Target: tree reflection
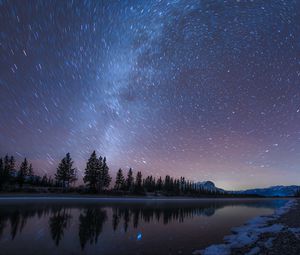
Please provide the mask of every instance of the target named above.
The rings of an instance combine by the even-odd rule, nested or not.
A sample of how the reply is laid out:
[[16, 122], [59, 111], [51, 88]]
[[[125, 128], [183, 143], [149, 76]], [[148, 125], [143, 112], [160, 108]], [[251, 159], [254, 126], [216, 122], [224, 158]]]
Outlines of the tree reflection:
[[2, 236], [3, 232], [6, 227], [7, 223], [7, 217], [0, 212], [0, 239]]
[[215, 212], [215, 210], [221, 208], [222, 206], [215, 204], [210, 204], [210, 206], [203, 206], [193, 207], [189, 206], [185, 207], [171, 206], [141, 207], [137, 206], [129, 207], [113, 207], [112, 223], [113, 229], [115, 232], [122, 220], [123, 224], [123, 231], [127, 232], [131, 222], [134, 229], [138, 228], [140, 222], [151, 223], [156, 222], [161, 223], [166, 225], [170, 223], [175, 221], [179, 222], [184, 222], [184, 220], [188, 218], [192, 218], [197, 215], [212, 216]]
[[28, 219], [38, 216], [38, 218], [46, 217], [49, 213], [50, 210], [51, 212], [51, 206], [47, 206], [35, 205], [34, 206], [22, 207], [23, 206], [13, 207], [1, 208], [0, 211], [0, 238], [3, 234], [4, 229], [9, 227], [10, 225], [10, 236], [13, 241], [17, 235], [17, 234], [21, 234], [24, 228], [26, 227]]
[[107, 219], [107, 215], [106, 211], [99, 208], [89, 208], [84, 210], [84, 212], [80, 214], [79, 219], [79, 236], [81, 248], [84, 249], [85, 246], [88, 241], [91, 244], [96, 244], [99, 236], [102, 231], [103, 226], [105, 222]]
[[124, 231], [127, 232], [129, 223], [130, 222], [130, 218], [131, 214], [130, 216], [130, 211], [127, 207], [124, 211]]
[[[18, 231], [18, 230], [20, 223], [20, 213], [17, 209], [17, 211], [15, 211], [11, 214], [10, 218], [11, 230], [11, 237], [13, 241], [15, 237]], [[22, 230], [23, 229], [20, 229], [20, 233]]]
[[[111, 223], [109, 226], [115, 231], [121, 227], [120, 233], [129, 232], [131, 228], [138, 229], [140, 224], [162, 224], [166, 225], [175, 222], [181, 223], [188, 219], [199, 216], [204, 216], [209, 217], [215, 214], [215, 211], [226, 206], [239, 205], [254, 207], [275, 208], [283, 205], [284, 201], [259, 201], [247, 202], [229, 201], [217, 202], [185, 203], [183, 202], [179, 204], [175, 202], [169, 203], [117, 203], [104, 204], [109, 207], [102, 207], [105, 205], [93, 204], [86, 205], [76, 203], [67, 205], [60, 205], [56, 203], [50, 204], [42, 204], [34, 203], [24, 206], [13, 205], [3, 206], [0, 209], [0, 238], [6, 234], [5, 238], [10, 237], [13, 241], [19, 233], [20, 236], [28, 224], [30, 229], [35, 231], [35, 232], [26, 232], [35, 234], [37, 226], [29, 220], [35, 217], [34, 221], [40, 218], [43, 225], [44, 219], [48, 220], [48, 225], [51, 236], [56, 245], [59, 246], [69, 227], [72, 220], [79, 223], [79, 228], [78, 233], [81, 246], [83, 250], [88, 242], [93, 245], [97, 244], [98, 238], [102, 231], [105, 221], [110, 217]], [[79, 217], [75, 216], [79, 209], [80, 214]], [[112, 208], [112, 214], [109, 213]]]
[[138, 210], [134, 209], [133, 212], [133, 226], [134, 228], [138, 228], [140, 214], [140, 210]]
[[70, 213], [67, 213], [67, 209], [65, 208], [61, 208], [57, 210], [54, 210], [53, 214], [49, 219], [49, 226], [52, 238], [57, 246], [58, 246], [64, 234], [65, 228], [66, 230], [69, 225], [70, 221], [72, 217]]
[[117, 212], [116, 208], [113, 209], [112, 222], [113, 230], [116, 231], [120, 221], [120, 218]]

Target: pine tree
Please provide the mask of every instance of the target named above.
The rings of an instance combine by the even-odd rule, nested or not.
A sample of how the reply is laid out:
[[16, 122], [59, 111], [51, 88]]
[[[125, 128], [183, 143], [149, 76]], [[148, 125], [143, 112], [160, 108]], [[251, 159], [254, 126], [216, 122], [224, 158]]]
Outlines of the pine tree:
[[49, 176], [48, 182], [48, 186], [53, 187], [54, 185], [53, 179], [50, 177]]
[[29, 178], [28, 182], [32, 185], [34, 181], [34, 173], [33, 168], [31, 163], [29, 166], [28, 172], [28, 176]]
[[[66, 162], [64, 157], [59, 164], [57, 170], [56, 175], [55, 173], [55, 178], [60, 184], [61, 185], [64, 187], [65, 187], [66, 173], [66, 166], [65, 168]], [[44, 186], [45, 184], [44, 183], [45, 179], [44, 181], [44, 175], [43, 178], [42, 185]]]
[[183, 194], [185, 192], [185, 188], [186, 182], [184, 177], [180, 177], [180, 190]]
[[25, 181], [27, 176], [28, 176], [28, 172], [29, 168], [27, 159], [25, 158], [23, 162], [21, 164], [20, 168], [18, 172], [18, 176], [17, 177], [20, 188], [22, 188], [23, 185]]
[[122, 169], [120, 168], [117, 173], [115, 184], [115, 189], [118, 190], [123, 190], [125, 185], [125, 180], [123, 174]]
[[74, 163], [72, 159], [71, 158], [70, 153], [67, 153], [66, 156], [66, 161], [67, 165], [66, 163], [67, 177], [67, 186], [68, 188], [70, 184], [76, 182], [77, 178], [77, 172], [76, 168], [73, 168], [73, 163]]
[[10, 181], [13, 177], [15, 165], [15, 160], [13, 156], [9, 157], [7, 154], [4, 159], [3, 169], [1, 179], [1, 186], [2, 186]]
[[170, 192], [173, 193], [174, 189], [174, 180], [171, 176], [170, 181]]
[[102, 162], [102, 158], [100, 156], [99, 161], [99, 163], [101, 167], [100, 168], [100, 172], [98, 176], [98, 183], [99, 191], [103, 191], [102, 190], [109, 187], [111, 180], [111, 178], [109, 174], [109, 168], [106, 162], [106, 158], [104, 157]]
[[9, 174], [9, 157], [7, 154], [4, 158], [4, 173], [5, 175]]
[[14, 172], [15, 166], [15, 159], [12, 155], [9, 159], [9, 165], [8, 163], [9, 167], [10, 174], [12, 174], [13, 170]]
[[135, 184], [135, 188], [136, 192], [140, 193], [140, 191], [141, 193], [143, 189], [142, 188], [142, 174], [141, 172], [137, 172], [136, 180]]
[[74, 182], [76, 179], [76, 170], [77, 169], [73, 168], [73, 162], [71, 158], [70, 153], [67, 153], [65, 157], [61, 160], [57, 169], [57, 173], [55, 175], [55, 179], [62, 184], [63, 188], [69, 187], [70, 183]]
[[3, 159], [1, 157], [0, 160], [0, 190], [2, 190], [2, 187], [4, 183], [5, 178], [4, 167]]
[[168, 175], [165, 176], [164, 186], [164, 190], [167, 192], [169, 192], [171, 190], [170, 183], [170, 176]]
[[48, 181], [47, 175], [44, 175], [41, 180], [41, 186], [46, 187], [48, 182], [47, 179]]
[[156, 183], [156, 189], [157, 191], [161, 191], [163, 187], [163, 184], [162, 179], [160, 176]]
[[126, 188], [128, 191], [132, 191], [134, 184], [134, 179], [132, 169], [131, 167], [128, 172], [128, 174], [126, 180]]
[[9, 175], [8, 179], [14, 182], [15, 180], [16, 179], [12, 177], [15, 176], [15, 171], [16, 173], [15, 168], [15, 159], [12, 155], [9, 160]]
[[143, 186], [146, 190], [147, 192], [151, 192], [155, 191], [155, 178], [153, 178], [152, 174], [151, 176], [147, 176], [146, 179], [143, 180]]
[[180, 193], [180, 183], [179, 179], [175, 179], [174, 184], [174, 190], [177, 195]]
[[93, 151], [88, 161], [86, 166], [85, 173], [83, 180], [84, 182], [88, 187], [90, 191], [95, 193], [97, 190], [98, 178], [100, 170], [100, 164], [95, 151]]

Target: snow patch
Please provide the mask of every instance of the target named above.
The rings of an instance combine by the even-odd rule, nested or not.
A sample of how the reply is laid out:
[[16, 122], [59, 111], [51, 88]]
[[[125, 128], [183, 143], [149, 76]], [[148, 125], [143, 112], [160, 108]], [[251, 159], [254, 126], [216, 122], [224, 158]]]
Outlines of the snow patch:
[[205, 250], [204, 254], [203, 251], [199, 250], [193, 252], [193, 255], [203, 254], [208, 255], [229, 255], [230, 253], [230, 248], [225, 244], [220, 244], [218, 245], [212, 245], [205, 249]]
[[273, 245], [273, 242], [275, 238], [272, 237], [268, 239], [264, 244], [264, 245], [267, 249], [271, 249]]
[[[270, 221], [274, 220], [278, 218], [282, 215], [286, 213], [293, 207], [296, 205], [296, 200], [293, 199], [288, 201], [284, 206], [276, 210], [273, 215], [269, 216], [262, 216], [256, 217], [250, 220], [244, 225], [239, 227], [234, 228], [230, 231], [234, 234], [224, 237], [224, 244], [218, 244], [212, 245], [203, 250], [197, 250], [192, 254], [213, 255], [225, 255], [230, 254], [231, 249], [236, 248], [240, 248], [254, 243], [258, 240], [260, 235], [264, 233], [277, 233], [283, 230], [284, 226], [279, 224], [268, 225]], [[254, 247], [247, 255], [252, 255], [256, 254], [260, 251], [258, 247]], [[271, 238], [265, 243], [265, 246], [272, 247], [272, 241]], [[300, 234], [300, 229], [294, 231]]]
[[253, 243], [257, 241], [262, 233], [277, 233], [283, 229], [283, 225], [279, 224], [276, 224], [269, 226], [262, 225], [260, 222], [259, 224], [253, 223], [255, 224], [248, 223], [248, 225], [246, 225], [237, 229], [234, 230], [236, 234], [228, 236], [224, 238], [225, 242], [231, 247], [229, 248], [240, 248]]
[[260, 252], [260, 248], [259, 247], [255, 247], [253, 248], [247, 253], [244, 255], [254, 255], [259, 253]]
[[274, 217], [278, 218], [280, 216], [286, 213], [291, 209], [296, 206], [297, 203], [295, 199], [288, 201], [284, 206], [279, 208], [280, 209], [275, 210]]
[[288, 230], [292, 232], [299, 240], [300, 238], [300, 228], [288, 228]]

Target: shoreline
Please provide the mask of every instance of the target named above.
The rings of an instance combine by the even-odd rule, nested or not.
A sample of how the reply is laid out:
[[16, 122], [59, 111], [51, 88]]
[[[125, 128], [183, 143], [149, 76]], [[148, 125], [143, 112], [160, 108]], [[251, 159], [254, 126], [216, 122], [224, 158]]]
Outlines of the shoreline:
[[284, 206], [277, 209], [275, 211], [272, 215], [266, 216], [262, 215], [252, 219], [239, 227], [231, 229], [232, 235], [224, 236], [224, 244], [214, 244], [203, 250], [195, 250], [192, 254], [213, 255], [240, 255], [245, 254], [250, 255], [261, 254], [280, 255], [284, 249], [285, 254], [294, 255], [300, 254], [300, 221], [299, 216], [300, 206], [299, 199], [290, 199]]
[[22, 200], [26, 199], [33, 200], [45, 199], [50, 200], [91, 200], [98, 201], [96, 200], [103, 201], [121, 201], [119, 200], [128, 201], [138, 201], [142, 200], [153, 201], [188, 201], [219, 201], [217, 200], [228, 201], [232, 200], [234, 201], [241, 200], [245, 200], [249, 201], [254, 200], [276, 200], [280, 199], [289, 200], [294, 198], [288, 197], [208, 197], [199, 197], [177, 196], [115, 196], [92, 194], [70, 194], [58, 193], [60, 194], [42, 193], [37, 194], [35, 193], [0, 193], [0, 200], [18, 200], [18, 199]]

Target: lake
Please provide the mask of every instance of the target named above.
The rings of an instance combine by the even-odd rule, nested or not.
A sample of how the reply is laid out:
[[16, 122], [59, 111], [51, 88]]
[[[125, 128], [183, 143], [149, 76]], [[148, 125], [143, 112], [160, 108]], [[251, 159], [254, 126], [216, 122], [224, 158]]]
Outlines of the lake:
[[39, 198], [0, 198], [0, 254], [127, 254], [190, 254], [197, 249], [202, 249], [214, 243], [221, 243], [224, 236], [230, 234], [230, 229], [243, 224], [248, 220], [259, 215], [265, 215], [272, 214], [276, 208], [283, 206], [287, 200], [263, 199], [214, 199], [210, 200], [200, 199], [161, 199], [157, 200], [141, 199], [103, 199], [75, 198], [71, 199]]

